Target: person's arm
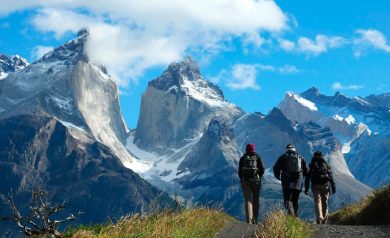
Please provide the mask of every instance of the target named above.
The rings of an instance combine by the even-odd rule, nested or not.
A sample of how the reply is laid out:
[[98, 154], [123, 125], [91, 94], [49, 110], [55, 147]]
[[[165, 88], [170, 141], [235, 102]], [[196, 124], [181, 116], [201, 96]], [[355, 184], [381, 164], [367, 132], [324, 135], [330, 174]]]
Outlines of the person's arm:
[[283, 155], [279, 157], [275, 164], [273, 168], [274, 176], [279, 180], [281, 180], [281, 172], [283, 165], [284, 160], [284, 156]]
[[309, 189], [311, 180], [311, 171], [310, 164], [305, 178], [305, 194], [308, 194]]
[[242, 168], [241, 170], [242, 166], [242, 161], [243, 157], [241, 157], [239, 161], [238, 171], [238, 175], [241, 182], [243, 181], [242, 176]]
[[331, 184], [332, 194], [335, 194], [336, 192], [336, 187], [333, 176], [330, 166], [328, 164], [328, 173], [330, 184]]
[[307, 176], [308, 172], [308, 168], [305, 160], [302, 156], [301, 159], [302, 157], [301, 161], [301, 165], [303, 174], [303, 176]]
[[257, 160], [258, 173], [260, 177], [262, 177], [265, 171], [265, 167], [263, 162], [260, 156], [261, 155], [257, 155], [257, 158], [258, 162]]

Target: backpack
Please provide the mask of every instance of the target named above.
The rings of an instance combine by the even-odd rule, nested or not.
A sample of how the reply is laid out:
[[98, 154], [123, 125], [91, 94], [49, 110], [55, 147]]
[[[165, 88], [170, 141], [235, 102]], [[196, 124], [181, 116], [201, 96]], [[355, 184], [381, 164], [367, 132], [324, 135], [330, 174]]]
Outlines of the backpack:
[[297, 153], [288, 153], [290, 154], [286, 154], [286, 168], [287, 176], [290, 178], [295, 179], [299, 177], [302, 172], [302, 157]]
[[322, 160], [320, 161], [313, 161], [310, 169], [311, 169], [312, 184], [319, 184], [323, 185], [330, 181], [329, 174], [329, 167], [326, 161]]
[[257, 157], [256, 155], [252, 155], [252, 156], [247, 155], [243, 158], [241, 170], [244, 180], [245, 181], [249, 180], [254, 181], [259, 181], [258, 169], [257, 164]]

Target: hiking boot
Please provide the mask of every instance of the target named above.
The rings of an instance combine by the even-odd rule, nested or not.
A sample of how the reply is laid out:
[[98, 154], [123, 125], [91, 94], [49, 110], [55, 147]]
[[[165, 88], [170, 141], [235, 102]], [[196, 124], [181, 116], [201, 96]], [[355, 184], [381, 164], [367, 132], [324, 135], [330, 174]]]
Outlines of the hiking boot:
[[317, 219], [316, 222], [316, 224], [322, 224], [322, 219]]
[[321, 224], [326, 224], [327, 222], [327, 220], [325, 219], [321, 221]]
[[252, 220], [252, 224], [258, 224], [257, 221], [257, 219], [255, 218], [253, 219]]

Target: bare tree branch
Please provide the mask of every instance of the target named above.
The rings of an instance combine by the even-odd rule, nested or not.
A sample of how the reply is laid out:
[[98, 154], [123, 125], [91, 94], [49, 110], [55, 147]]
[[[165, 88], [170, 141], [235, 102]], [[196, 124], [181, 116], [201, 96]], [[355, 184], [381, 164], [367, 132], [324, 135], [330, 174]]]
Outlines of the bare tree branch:
[[[65, 207], [65, 202], [59, 203], [52, 205], [48, 198], [48, 192], [39, 190], [37, 191], [33, 191], [31, 197], [29, 206], [30, 214], [25, 217], [21, 216], [21, 215], [14, 202], [12, 194], [12, 190], [8, 195], [0, 195], [4, 203], [8, 205], [12, 212], [12, 217], [0, 217], [0, 221], [12, 220], [16, 223], [18, 227], [22, 229], [23, 233], [27, 236], [40, 235], [47, 235], [51, 237], [61, 237], [61, 233], [57, 229], [60, 224], [76, 220], [76, 216], [72, 214], [66, 218], [61, 220], [51, 220], [50, 217], [54, 214], [61, 212]], [[80, 210], [77, 215], [83, 214]]]

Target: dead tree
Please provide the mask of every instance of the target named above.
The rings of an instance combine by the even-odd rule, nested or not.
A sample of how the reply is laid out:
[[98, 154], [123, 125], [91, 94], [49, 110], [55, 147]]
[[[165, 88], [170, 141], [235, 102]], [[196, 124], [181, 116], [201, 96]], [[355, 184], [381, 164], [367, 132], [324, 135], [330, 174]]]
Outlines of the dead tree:
[[[71, 214], [70, 216], [64, 219], [60, 220], [52, 220], [50, 218], [53, 214], [57, 214], [62, 211], [65, 206], [65, 202], [60, 203], [56, 204], [51, 204], [48, 198], [48, 193], [45, 191], [33, 191], [32, 194], [29, 207], [30, 213], [26, 216], [22, 216], [15, 204], [13, 198], [12, 191], [7, 195], [1, 195], [2, 200], [3, 198], [4, 203], [8, 205], [12, 211], [12, 216], [4, 217], [0, 217], [0, 221], [13, 220], [26, 236], [40, 235], [44, 235], [50, 237], [61, 237], [61, 233], [57, 229], [60, 224], [75, 220], [77, 218]], [[77, 213], [81, 215], [81, 212]]]

